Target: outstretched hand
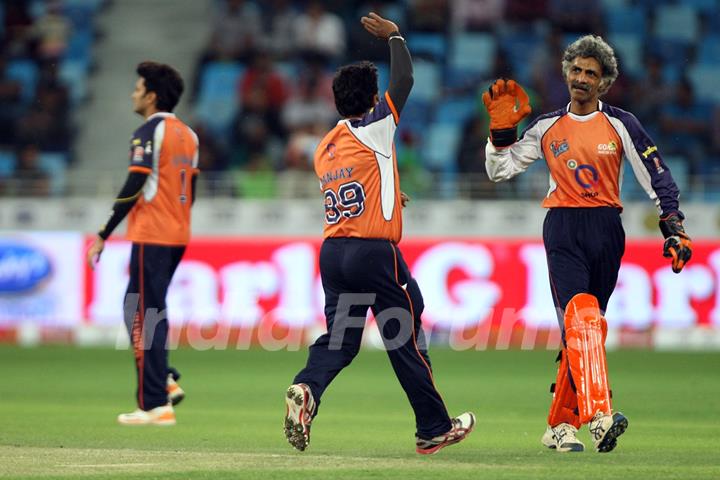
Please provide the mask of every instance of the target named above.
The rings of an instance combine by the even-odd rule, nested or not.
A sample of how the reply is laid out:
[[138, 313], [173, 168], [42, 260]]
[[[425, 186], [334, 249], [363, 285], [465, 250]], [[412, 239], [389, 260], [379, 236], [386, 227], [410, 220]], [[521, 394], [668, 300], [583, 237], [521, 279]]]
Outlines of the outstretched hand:
[[531, 113], [531, 109], [528, 96], [524, 89], [513, 80], [498, 79], [489, 87], [488, 91], [483, 94], [482, 99], [491, 119], [490, 129], [501, 129], [514, 128], [526, 116]]
[[363, 26], [368, 32], [381, 39], [388, 39], [391, 34], [395, 32], [399, 32], [399, 28], [394, 22], [385, 19], [371, 11], [368, 15], [361, 18], [361, 22]]
[[517, 138], [517, 126], [520, 121], [531, 112], [528, 94], [514, 80], [497, 79], [483, 95], [482, 99], [490, 118], [490, 140], [496, 148], [504, 148], [513, 144]]

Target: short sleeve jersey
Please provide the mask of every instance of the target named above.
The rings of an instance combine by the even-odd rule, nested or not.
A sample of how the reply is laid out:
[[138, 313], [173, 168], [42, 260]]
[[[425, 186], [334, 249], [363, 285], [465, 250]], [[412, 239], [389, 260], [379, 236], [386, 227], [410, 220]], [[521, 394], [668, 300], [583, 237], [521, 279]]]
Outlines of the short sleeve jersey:
[[144, 186], [139, 199], [129, 214], [127, 238], [133, 242], [166, 245], [185, 245], [189, 242], [190, 231], [192, 196], [191, 182], [192, 176], [198, 172], [198, 139], [195, 133], [171, 113], [161, 112], [150, 116], [142, 126], [135, 131], [131, 139], [129, 172], [146, 172], [149, 176]]
[[325, 210], [325, 220], [324, 237], [349, 237], [386, 239], [396, 243], [400, 241], [402, 234], [402, 223], [399, 180], [393, 139], [399, 117], [389, 94], [385, 95], [372, 110], [359, 119], [343, 119], [324, 137], [315, 151], [314, 166], [324, 198]]

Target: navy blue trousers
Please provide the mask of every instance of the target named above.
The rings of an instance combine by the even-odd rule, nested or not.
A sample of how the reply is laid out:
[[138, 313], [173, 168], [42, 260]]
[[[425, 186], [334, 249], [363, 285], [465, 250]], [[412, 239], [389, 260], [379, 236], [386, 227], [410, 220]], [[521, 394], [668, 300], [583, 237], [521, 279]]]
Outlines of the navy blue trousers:
[[[451, 427], [450, 419], [442, 398], [435, 387], [420, 318], [424, 305], [420, 290], [398, 248], [388, 240], [345, 238], [329, 238], [324, 241], [320, 253], [320, 271], [325, 297], [325, 310], [327, 333], [319, 337], [310, 348], [306, 367], [295, 377], [294, 383], [307, 383], [318, 405], [325, 390], [340, 371], [351, 363], [360, 348], [367, 310], [371, 308], [376, 319], [393, 369], [413, 408], [416, 419], [416, 435], [427, 439], [447, 432]], [[372, 384], [357, 390], [370, 389]]]
[[179, 373], [168, 365], [167, 337], [168, 333], [166, 294], [172, 278], [185, 250], [185, 246], [167, 246], [133, 243], [129, 268], [130, 278], [125, 297], [124, 318], [133, 347], [138, 378], [137, 389], [137, 404], [140, 409], [149, 410], [167, 403], [167, 375], [172, 374], [175, 379], [179, 378]]
[[593, 208], [551, 208], [547, 214], [543, 226], [543, 236], [547, 257], [551, 290], [561, 329], [564, 339], [564, 313], [567, 303], [578, 293], [587, 293], [595, 296], [603, 313], [616, 284], [621, 261], [625, 247], [625, 234], [622, 226], [619, 209], [611, 207], [595, 207]]

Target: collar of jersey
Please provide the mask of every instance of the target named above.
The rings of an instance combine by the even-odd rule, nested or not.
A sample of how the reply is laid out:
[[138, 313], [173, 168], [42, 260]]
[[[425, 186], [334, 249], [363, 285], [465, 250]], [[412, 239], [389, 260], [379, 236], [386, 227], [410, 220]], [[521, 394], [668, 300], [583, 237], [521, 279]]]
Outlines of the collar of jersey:
[[570, 112], [570, 103], [567, 104], [566, 110], [568, 116], [574, 120], [581, 122], [585, 122], [590, 120], [594, 118], [598, 114], [602, 111], [604, 105], [602, 101], [598, 100], [598, 108], [597, 110], [585, 115], [578, 115]]
[[160, 111], [162, 112], [157, 112], [149, 116], [146, 121], [148, 121], [154, 118], [162, 118], [175, 117], [175, 114], [170, 112], [164, 112]]

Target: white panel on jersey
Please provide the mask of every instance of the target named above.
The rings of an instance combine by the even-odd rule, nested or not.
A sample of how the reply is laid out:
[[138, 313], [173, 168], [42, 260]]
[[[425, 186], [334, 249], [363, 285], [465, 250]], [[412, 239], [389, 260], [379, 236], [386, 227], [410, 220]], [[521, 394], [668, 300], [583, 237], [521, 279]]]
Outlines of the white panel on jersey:
[[551, 172], [549, 175], [549, 189], [547, 193], [546, 198], [549, 198], [552, 193], [557, 189], [557, 184], [553, 177]]
[[146, 203], [152, 201], [158, 192], [159, 180], [159, 161], [161, 149], [164, 138], [166, 125], [166, 121], [162, 120], [155, 128], [153, 138], [153, 163], [152, 172], [149, 176], [144, 186], [143, 192]]
[[394, 134], [397, 127], [391, 112], [386, 117], [366, 125], [357, 127], [353, 127], [350, 121], [345, 121], [350, 130], [356, 137], [359, 141], [369, 148], [385, 157], [392, 158], [392, 149]]
[[536, 160], [543, 158], [541, 140], [546, 131], [554, 124], [558, 117], [553, 117], [540, 120], [526, 131], [523, 137], [508, 148], [496, 149], [489, 138], [486, 147], [486, 170], [490, 179], [494, 182], [506, 181], [525, 171]]
[[192, 168], [198, 168], [199, 162], [199, 139], [197, 135], [190, 127], [186, 127], [189, 131], [194, 139], [195, 143], [195, 153], [192, 160]]
[[624, 155], [629, 161], [634, 173], [640, 184], [649, 196], [655, 203], [660, 213], [662, 213], [660, 205], [660, 200], [657, 195], [652, 186], [650, 174], [641, 159], [635, 147], [631, 137], [627, 129], [624, 124], [620, 119], [606, 115], [606, 117], [621, 137], [623, 144]]
[[380, 175], [380, 187], [381, 203], [383, 216], [386, 221], [390, 221], [393, 216], [395, 197], [395, 185], [393, 160], [392, 156], [385, 156], [378, 152], [375, 155]]

